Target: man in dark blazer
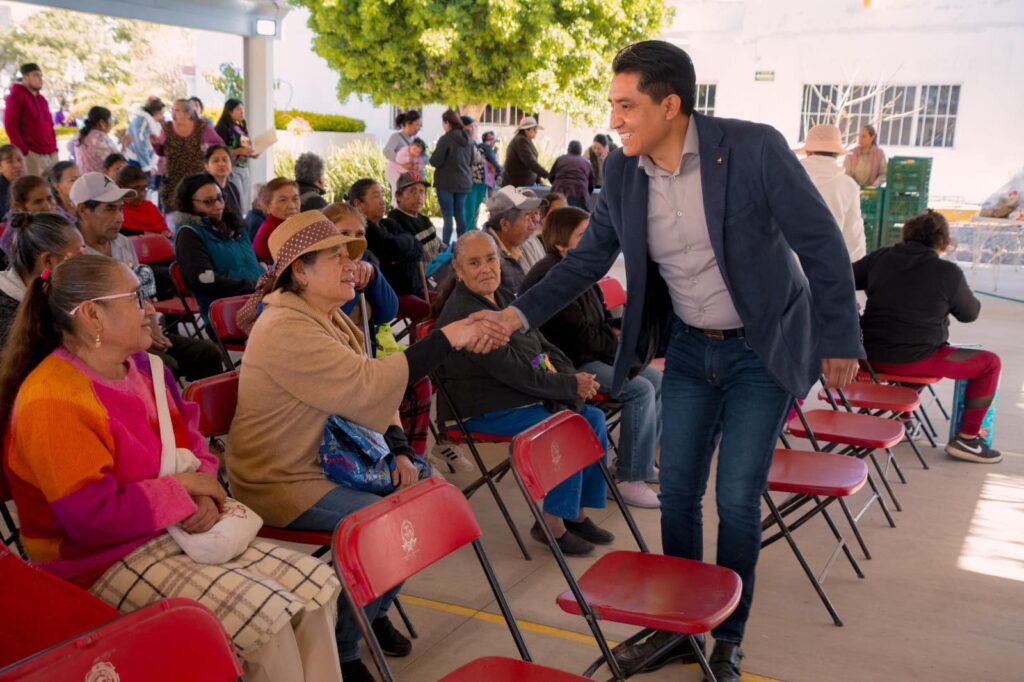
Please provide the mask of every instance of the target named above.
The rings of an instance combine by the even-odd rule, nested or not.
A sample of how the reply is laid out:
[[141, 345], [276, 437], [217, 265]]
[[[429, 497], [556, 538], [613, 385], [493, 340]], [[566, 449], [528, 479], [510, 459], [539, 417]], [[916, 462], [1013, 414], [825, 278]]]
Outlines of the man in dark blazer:
[[[719, 682], [739, 681], [742, 637], [752, 602], [755, 570], [761, 539], [760, 502], [773, 452], [793, 396], [803, 397], [822, 373], [831, 387], [851, 382], [862, 356], [851, 266], [837, 223], [781, 134], [767, 125], [707, 117], [693, 112], [696, 89], [693, 65], [685, 51], [662, 41], [646, 41], [624, 48], [615, 58], [610, 92], [611, 124], [624, 144], [607, 158], [602, 192], [582, 242], [539, 283], [503, 312], [488, 314], [511, 330], [540, 325], [608, 272], [621, 250], [625, 259], [628, 295], [611, 392], [651, 360], [665, 351], [660, 469], [663, 550], [669, 555], [702, 560], [702, 501], [715, 448], [719, 449], [716, 490], [719, 524], [716, 562], [737, 572], [744, 586], [737, 610], [713, 632], [716, 642], [710, 665]], [[619, 655], [624, 667], [634, 673], [646, 656], [670, 643], [669, 633], [657, 633]], [[645, 672], [688, 655], [685, 642], [644, 667]]]

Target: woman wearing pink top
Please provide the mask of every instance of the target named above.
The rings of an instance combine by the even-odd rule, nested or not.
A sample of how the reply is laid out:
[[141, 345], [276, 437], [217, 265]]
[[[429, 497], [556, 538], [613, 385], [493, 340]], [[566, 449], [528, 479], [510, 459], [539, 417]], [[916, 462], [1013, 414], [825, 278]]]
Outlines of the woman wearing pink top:
[[845, 172], [855, 180], [861, 187], [878, 187], [885, 183], [886, 178], [887, 162], [884, 154], [877, 144], [877, 134], [873, 126], [866, 125], [859, 131], [859, 145], [847, 155], [845, 163]]
[[109, 135], [113, 127], [112, 112], [104, 107], [94, 106], [89, 111], [85, 122], [80, 132], [69, 144], [70, 150], [82, 173], [91, 172], [103, 172], [104, 160], [111, 154], [122, 151]]

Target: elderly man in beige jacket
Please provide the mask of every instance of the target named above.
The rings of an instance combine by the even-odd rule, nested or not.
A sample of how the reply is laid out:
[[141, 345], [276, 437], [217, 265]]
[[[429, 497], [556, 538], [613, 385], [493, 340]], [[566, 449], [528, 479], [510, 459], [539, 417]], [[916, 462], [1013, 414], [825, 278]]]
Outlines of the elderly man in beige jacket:
[[824, 124], [811, 127], [807, 132], [804, 149], [797, 150], [807, 155], [801, 163], [833, 215], [841, 230], [845, 245], [852, 263], [867, 254], [864, 226], [860, 206], [860, 188], [855, 180], [846, 175], [841, 165], [837, 163], [837, 158], [845, 153], [840, 129], [834, 125]]

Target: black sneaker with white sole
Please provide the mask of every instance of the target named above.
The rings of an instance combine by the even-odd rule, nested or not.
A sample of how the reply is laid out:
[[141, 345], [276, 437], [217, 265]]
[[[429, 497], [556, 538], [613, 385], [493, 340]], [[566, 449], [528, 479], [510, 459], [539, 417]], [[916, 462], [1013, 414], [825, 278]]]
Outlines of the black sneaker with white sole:
[[955, 458], [978, 463], [996, 463], [1002, 461], [1002, 454], [998, 451], [990, 448], [980, 436], [972, 438], [965, 438], [958, 435], [945, 446], [946, 453]]

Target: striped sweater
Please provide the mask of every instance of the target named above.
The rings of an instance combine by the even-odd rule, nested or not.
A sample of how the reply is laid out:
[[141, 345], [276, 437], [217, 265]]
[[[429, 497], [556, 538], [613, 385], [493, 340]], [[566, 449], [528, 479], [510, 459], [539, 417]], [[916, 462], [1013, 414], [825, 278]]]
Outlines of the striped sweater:
[[[4, 450], [4, 465], [20, 518], [25, 546], [34, 564], [86, 588], [113, 563], [196, 511], [196, 506], [181, 484], [171, 477], [158, 478], [161, 448], [151, 372], [145, 352], [130, 356], [128, 376], [119, 380], [104, 379], [61, 348], [44, 359], [28, 376], [17, 393]], [[200, 459], [202, 471], [216, 476], [217, 462], [210, 454], [198, 429], [198, 407], [184, 403], [170, 374], [165, 371], [164, 379], [177, 446], [190, 448]]]

